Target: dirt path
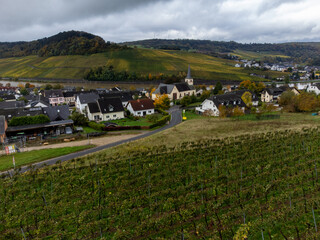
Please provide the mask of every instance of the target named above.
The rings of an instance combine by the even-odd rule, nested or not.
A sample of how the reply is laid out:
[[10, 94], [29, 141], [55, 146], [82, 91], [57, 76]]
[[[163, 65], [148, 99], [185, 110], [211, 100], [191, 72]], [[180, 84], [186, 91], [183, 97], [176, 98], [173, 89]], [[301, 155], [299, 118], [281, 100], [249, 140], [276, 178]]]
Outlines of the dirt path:
[[116, 142], [123, 140], [129, 139], [137, 136], [142, 134], [144, 133], [141, 133], [137, 134], [132, 134], [107, 136], [105, 137], [94, 138], [87, 140], [76, 141], [59, 143], [55, 144], [30, 147], [24, 148], [23, 151], [28, 151], [44, 149], [53, 148], [59, 148], [66, 147], [81, 146], [86, 145], [89, 143], [98, 146], [100, 146]]

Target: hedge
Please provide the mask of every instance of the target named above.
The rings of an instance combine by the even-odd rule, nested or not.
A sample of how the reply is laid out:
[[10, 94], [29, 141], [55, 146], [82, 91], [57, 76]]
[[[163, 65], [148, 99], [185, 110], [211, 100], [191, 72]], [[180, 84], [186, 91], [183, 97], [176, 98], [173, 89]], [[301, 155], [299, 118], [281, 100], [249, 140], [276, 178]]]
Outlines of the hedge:
[[165, 124], [169, 121], [171, 120], [171, 115], [166, 115], [164, 116], [155, 123], [151, 125], [150, 124], [150, 128], [155, 128], [153, 127], [161, 126]]
[[97, 123], [92, 121], [91, 120], [88, 124], [89, 127], [98, 131], [103, 131], [105, 127], [105, 125], [103, 124]]
[[8, 125], [11, 126], [22, 126], [27, 125], [42, 124], [50, 122], [50, 120], [48, 116], [41, 114], [40, 115], [34, 116], [30, 116], [14, 117], [10, 120]]
[[[143, 128], [140, 126], [117, 126], [113, 127], [104, 127], [104, 131], [113, 131], [128, 130], [140, 130]], [[144, 128], [144, 129], [148, 129], [149, 127], [148, 128]]]
[[170, 114], [166, 111], [160, 108], [157, 108], [156, 111], [157, 111], [163, 115], [166, 116]]

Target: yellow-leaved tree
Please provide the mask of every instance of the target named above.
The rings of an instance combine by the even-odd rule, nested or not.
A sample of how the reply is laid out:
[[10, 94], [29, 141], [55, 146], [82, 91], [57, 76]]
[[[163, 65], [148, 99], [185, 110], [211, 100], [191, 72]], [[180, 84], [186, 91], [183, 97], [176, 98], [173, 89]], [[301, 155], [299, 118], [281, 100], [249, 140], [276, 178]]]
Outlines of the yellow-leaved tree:
[[157, 94], [155, 100], [154, 99], [154, 104], [155, 108], [159, 108], [165, 110], [169, 109], [170, 107], [170, 100], [167, 94], [165, 94], [161, 95]]
[[248, 91], [246, 91], [241, 97], [241, 98], [246, 105], [246, 106], [250, 108], [252, 105], [252, 94]]

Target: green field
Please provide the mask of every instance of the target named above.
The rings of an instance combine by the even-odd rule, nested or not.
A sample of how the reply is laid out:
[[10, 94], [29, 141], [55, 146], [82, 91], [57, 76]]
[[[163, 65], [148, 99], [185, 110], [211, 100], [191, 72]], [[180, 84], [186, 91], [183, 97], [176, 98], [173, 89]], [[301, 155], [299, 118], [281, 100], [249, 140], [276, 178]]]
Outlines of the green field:
[[51, 148], [40, 150], [29, 151], [3, 156], [0, 157], [0, 171], [2, 171], [13, 168], [13, 156], [15, 159], [16, 167], [19, 168], [20, 166], [27, 165], [33, 163], [38, 162], [57, 157], [84, 150], [93, 147], [92, 145], [88, 145], [84, 146], [68, 147], [61, 148], [55, 149], [57, 148], [51, 149]]
[[[69, 79], [82, 79], [88, 70], [93, 67], [114, 65], [115, 70], [120, 71], [125, 70], [129, 72], [135, 72], [146, 76], [150, 73], [154, 76], [161, 74], [173, 74], [186, 73], [189, 64], [191, 65], [192, 73], [194, 78], [217, 80], [223, 81], [228, 80], [240, 81], [248, 79], [255, 80], [261, 80], [261, 78], [250, 76], [250, 73], [243, 69], [235, 68], [235, 62], [234, 61], [217, 58], [202, 54], [179, 51], [173, 51], [146, 49], [129, 49], [125, 50], [117, 50], [85, 56], [67, 56], [45, 57], [32, 56], [12, 58], [0, 59], [0, 77], [23, 78], [46, 78]], [[267, 74], [272, 77], [279, 77], [284, 73], [259, 71], [254, 73], [263, 75]]]

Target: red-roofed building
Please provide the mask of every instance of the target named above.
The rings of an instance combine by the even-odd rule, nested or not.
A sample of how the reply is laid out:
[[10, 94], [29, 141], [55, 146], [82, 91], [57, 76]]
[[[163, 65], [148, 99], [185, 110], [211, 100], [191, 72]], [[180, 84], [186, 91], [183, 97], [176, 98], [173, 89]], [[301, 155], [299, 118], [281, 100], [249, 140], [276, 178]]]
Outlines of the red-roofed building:
[[142, 116], [154, 114], [154, 105], [152, 100], [150, 99], [140, 99], [136, 100], [130, 100], [127, 105], [126, 107], [130, 112], [132, 115], [137, 116]]

